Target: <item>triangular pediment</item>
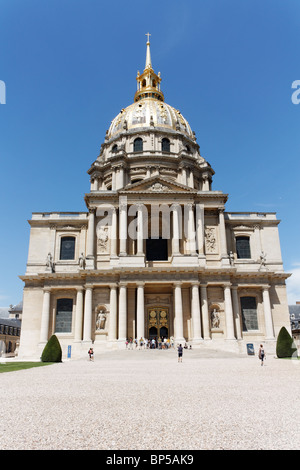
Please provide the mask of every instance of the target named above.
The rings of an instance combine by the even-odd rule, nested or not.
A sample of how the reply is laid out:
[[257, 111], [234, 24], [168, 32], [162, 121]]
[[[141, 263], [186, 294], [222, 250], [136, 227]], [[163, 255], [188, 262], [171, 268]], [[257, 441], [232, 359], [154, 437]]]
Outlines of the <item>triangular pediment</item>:
[[138, 182], [128, 185], [118, 192], [121, 193], [133, 193], [137, 192], [150, 193], [172, 193], [176, 192], [183, 193], [191, 193], [198, 192], [194, 189], [163, 177], [159, 176], [154, 176]]

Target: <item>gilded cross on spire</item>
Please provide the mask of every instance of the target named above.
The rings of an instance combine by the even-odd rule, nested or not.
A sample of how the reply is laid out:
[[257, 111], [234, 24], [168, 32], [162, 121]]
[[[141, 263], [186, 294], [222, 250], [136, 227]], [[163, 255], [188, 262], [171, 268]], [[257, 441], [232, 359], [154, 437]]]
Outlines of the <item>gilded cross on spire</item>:
[[144, 34], [147, 36], [147, 42], [150, 42], [150, 38], [148, 38], [152, 35], [149, 33]]

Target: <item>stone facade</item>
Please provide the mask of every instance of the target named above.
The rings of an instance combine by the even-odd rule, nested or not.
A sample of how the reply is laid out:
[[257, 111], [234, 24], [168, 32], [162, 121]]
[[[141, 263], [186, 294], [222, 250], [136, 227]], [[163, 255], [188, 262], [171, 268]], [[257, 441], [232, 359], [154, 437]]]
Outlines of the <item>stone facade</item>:
[[267, 343], [270, 350], [274, 349], [277, 334], [282, 326], [290, 328], [285, 282], [288, 276], [283, 269], [278, 230], [278, 221], [275, 213], [228, 213], [225, 209], [228, 195], [212, 189], [213, 169], [201, 155], [194, 133], [181, 113], [165, 103], [160, 87], [160, 74], [156, 75], [152, 67], [148, 41], [145, 71], [137, 79], [138, 88], [134, 103], [120, 112], [110, 125], [99, 155], [88, 171], [90, 178], [90, 191], [85, 197], [87, 213], [32, 213], [27, 271], [21, 278], [24, 282], [22, 333], [19, 356], [38, 356], [51, 334], [56, 333], [66, 355], [67, 345], [72, 345], [72, 358], [85, 354], [92, 343], [95, 348], [124, 348], [126, 337], [174, 336], [175, 342], [188, 341], [196, 347], [204, 346], [246, 352], [246, 343]]

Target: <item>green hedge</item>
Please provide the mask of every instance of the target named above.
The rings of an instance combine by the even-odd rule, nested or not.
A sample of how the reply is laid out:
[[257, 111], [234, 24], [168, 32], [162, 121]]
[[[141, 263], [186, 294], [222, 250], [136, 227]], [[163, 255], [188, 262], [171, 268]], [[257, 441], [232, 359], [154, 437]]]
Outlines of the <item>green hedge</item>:
[[48, 341], [42, 353], [41, 360], [43, 362], [62, 362], [62, 350], [59, 342], [56, 336], [57, 335], [52, 335]]
[[276, 353], [278, 358], [298, 357], [297, 356], [297, 348], [294, 343], [293, 339], [285, 327], [282, 327], [278, 335], [276, 347]]

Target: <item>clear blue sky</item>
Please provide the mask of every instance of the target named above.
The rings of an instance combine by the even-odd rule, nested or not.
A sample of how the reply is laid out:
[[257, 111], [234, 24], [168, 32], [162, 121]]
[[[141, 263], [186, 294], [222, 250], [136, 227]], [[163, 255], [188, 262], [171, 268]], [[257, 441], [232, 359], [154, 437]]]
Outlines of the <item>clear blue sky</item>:
[[292, 82], [300, 79], [299, 40], [300, 22], [300, 0], [169, 0], [145, 2], [138, 1], [60, 0], [0, 0], [0, 79], [6, 84], [6, 104], [0, 104], [1, 212], [0, 246], [1, 250], [0, 289], [0, 305], [17, 304], [22, 298], [23, 282], [17, 277], [25, 273], [29, 238], [29, 225], [27, 221], [35, 211], [85, 211], [84, 194], [89, 191], [89, 177], [86, 172], [97, 156], [110, 122], [122, 108], [132, 103], [136, 87], [136, 72], [144, 69], [147, 31], [151, 32], [151, 53], [154, 70], [162, 75], [162, 87], [166, 102], [180, 110], [196, 133], [201, 152], [215, 170], [213, 188], [229, 194], [226, 211], [264, 211], [277, 212], [285, 271], [295, 273], [289, 284], [289, 304], [300, 298], [299, 202], [299, 136], [300, 106], [292, 103]]

